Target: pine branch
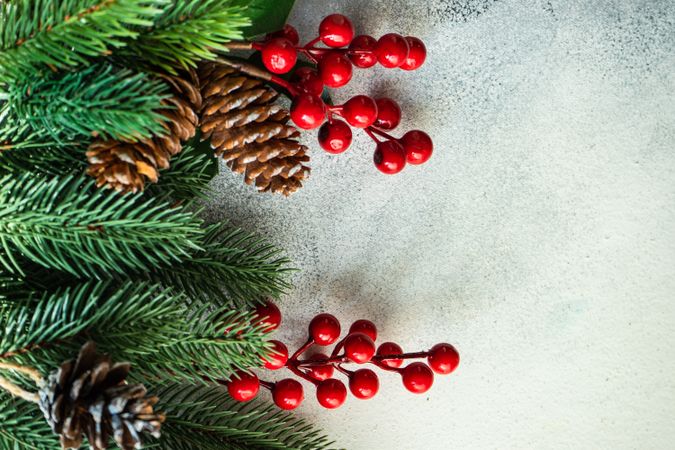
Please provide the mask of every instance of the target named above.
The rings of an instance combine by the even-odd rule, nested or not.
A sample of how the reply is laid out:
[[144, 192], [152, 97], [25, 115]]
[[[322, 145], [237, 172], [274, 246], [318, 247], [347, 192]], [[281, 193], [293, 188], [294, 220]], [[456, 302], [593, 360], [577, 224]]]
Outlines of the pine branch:
[[10, 174], [17, 176], [28, 172], [45, 175], [59, 176], [71, 173], [82, 173], [87, 166], [83, 151], [73, 146], [67, 146], [63, 147], [42, 147], [34, 149], [17, 149], [0, 151], [0, 176]]
[[17, 260], [22, 256], [45, 267], [59, 270], [78, 276], [100, 277], [106, 272], [125, 273], [129, 270], [149, 270], [155, 266], [173, 264], [198, 249], [197, 240], [201, 233], [199, 220], [192, 214], [166, 204], [134, 195], [124, 196], [108, 191], [94, 189], [92, 181], [70, 176], [48, 179], [29, 174], [17, 177], [6, 176], [0, 179], [0, 264], [11, 273], [22, 273]]
[[152, 29], [141, 36], [138, 40], [129, 42], [128, 48], [122, 54], [134, 54], [172, 74], [176, 74], [176, 67], [188, 68], [196, 66], [199, 60], [214, 60], [219, 52], [228, 51], [224, 43], [242, 38], [242, 30], [251, 24], [245, 13], [245, 7], [239, 6], [242, 1], [224, 0], [172, 0], [171, 6], [166, 9], [164, 13], [156, 18]]
[[166, 4], [167, 0], [23, 0], [0, 3], [0, 60], [4, 62], [0, 67], [0, 81], [7, 81], [20, 75], [47, 68], [58, 69], [86, 64], [88, 59], [110, 54], [112, 48], [124, 47], [127, 39], [135, 39], [140, 33], [132, 28], [151, 26], [155, 17], [162, 12], [160, 8]]
[[164, 107], [161, 102], [168, 97], [168, 88], [162, 81], [143, 74], [101, 63], [85, 68], [81, 71], [55, 75], [43, 76], [33, 74], [19, 79], [9, 87], [7, 94], [8, 111], [4, 126], [0, 130], [0, 140], [24, 141], [31, 140], [34, 135], [45, 134], [57, 142], [87, 140], [99, 135], [104, 138], [134, 141], [165, 132], [164, 117], [159, 111]]
[[58, 439], [52, 432], [39, 409], [35, 404], [11, 397], [5, 391], [0, 391], [0, 450], [36, 449], [34, 450], [60, 449], [60, 445]]

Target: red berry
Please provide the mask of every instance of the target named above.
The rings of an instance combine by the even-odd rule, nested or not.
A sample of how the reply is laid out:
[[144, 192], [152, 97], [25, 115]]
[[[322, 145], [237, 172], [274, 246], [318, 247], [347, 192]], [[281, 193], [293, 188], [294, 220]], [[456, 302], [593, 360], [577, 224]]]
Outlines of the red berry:
[[264, 302], [264, 304], [257, 306], [255, 311], [256, 317], [254, 324], [257, 324], [263, 328], [265, 332], [271, 332], [279, 327], [282, 319], [280, 310], [275, 304], [270, 301]]
[[250, 374], [245, 372], [239, 371], [233, 376], [227, 384], [227, 388], [230, 395], [234, 400], [241, 402], [245, 402], [255, 398], [259, 390], [260, 384], [258, 377], [254, 374]]
[[318, 64], [318, 69], [322, 82], [327, 86], [333, 88], [338, 88], [347, 84], [352, 79], [353, 67], [351, 61], [345, 56], [336, 52], [330, 52], [322, 57]]
[[320, 97], [308, 94], [301, 94], [296, 96], [291, 106], [290, 114], [291, 118], [296, 125], [303, 129], [313, 129], [318, 127], [324, 122], [326, 115], [326, 105]]
[[[403, 353], [402, 348], [398, 344], [391, 342], [385, 342], [378, 347], [377, 352], [377, 356], [384, 355], [398, 355]], [[389, 359], [385, 360], [380, 361], [382, 364], [392, 368], [399, 368], [403, 363], [403, 359]]]
[[333, 154], [339, 154], [345, 151], [350, 145], [353, 137], [351, 128], [344, 122], [339, 120], [334, 120], [331, 122], [325, 123], [320, 129], [318, 135], [318, 139], [321, 146], [326, 152]]
[[334, 409], [340, 407], [345, 402], [347, 395], [347, 390], [343, 382], [333, 378], [329, 378], [319, 383], [317, 387], [316, 396], [319, 403], [324, 407], [330, 409]]
[[404, 368], [402, 372], [402, 381], [407, 390], [414, 393], [420, 394], [429, 390], [433, 383], [434, 377], [432, 370], [425, 364], [421, 362], [414, 362]]
[[323, 92], [324, 86], [319, 75], [316, 70], [306, 66], [296, 69], [292, 77], [292, 80], [300, 89], [309, 94], [317, 96], [321, 96]]
[[357, 95], [346, 102], [343, 106], [343, 116], [348, 123], [354, 127], [359, 128], [366, 128], [372, 125], [377, 118], [378, 111], [376, 102], [370, 97], [363, 95]]
[[296, 408], [300, 405], [304, 398], [304, 393], [302, 385], [294, 379], [288, 378], [279, 381], [275, 383], [272, 390], [273, 400], [278, 407], [285, 410], [291, 410]]
[[426, 59], [427, 51], [424, 43], [418, 38], [409, 36], [405, 38], [408, 43], [409, 47], [409, 52], [407, 57], [404, 63], [399, 68], [410, 71], [411, 70], [415, 70], [422, 66]]
[[376, 350], [373, 340], [367, 335], [363, 333], [352, 333], [345, 339], [344, 344], [345, 356], [352, 361], [359, 364], [365, 363], [371, 360]]
[[393, 130], [399, 125], [401, 118], [401, 109], [397, 102], [389, 98], [378, 98], [376, 102], [378, 109], [378, 114], [377, 119], [374, 124], [375, 127], [385, 130]]
[[324, 313], [314, 317], [310, 323], [309, 328], [309, 333], [315, 344], [323, 346], [329, 345], [335, 342], [339, 338], [341, 330], [340, 323], [333, 315]]
[[333, 14], [324, 18], [320, 25], [319, 32], [321, 40], [324, 44], [330, 47], [337, 48], [347, 46], [352, 40], [355, 34], [354, 27], [350, 20], [342, 14]]
[[[307, 369], [310, 376], [317, 380], [322, 381], [332, 377], [334, 373], [334, 367], [329, 364], [324, 365], [308, 366]], [[308, 359], [317, 360], [324, 359], [328, 360], [328, 356], [322, 353], [315, 353]]]
[[383, 36], [377, 41], [376, 52], [379, 63], [386, 68], [393, 68], [400, 67], [407, 59], [409, 51], [409, 45], [407, 40], [402, 35], [391, 33]]
[[371, 36], [365, 35], [358, 35], [351, 43], [348, 49], [361, 52], [359, 53], [348, 53], [350, 59], [355, 66], [361, 68], [369, 68], [373, 66], [377, 63], [377, 57], [376, 52], [377, 40]]
[[374, 342], [377, 337], [377, 329], [374, 323], [372, 321], [361, 319], [356, 321], [352, 324], [350, 328], [349, 333], [361, 333], [365, 334], [370, 337]]
[[288, 40], [295, 46], [299, 45], [300, 38], [297, 29], [289, 24], [286, 24], [282, 29], [272, 33], [267, 34], [265, 40], [268, 41], [275, 38], [284, 38]]
[[270, 343], [272, 343], [272, 348], [269, 353], [264, 358], [263, 356], [264, 367], [271, 370], [276, 370], [280, 369], [284, 367], [288, 359], [288, 350], [286, 346], [281, 342], [277, 340], [271, 340]]
[[451, 345], [446, 343], [439, 343], [432, 347], [432, 348], [429, 352], [428, 361], [429, 365], [433, 371], [439, 374], [449, 374], [453, 372], [459, 364], [460, 358], [459, 354], [455, 348]]
[[297, 51], [290, 40], [283, 38], [274, 38], [263, 45], [261, 53], [263, 63], [270, 72], [277, 74], [283, 74], [289, 72], [295, 65], [297, 61]]
[[411, 130], [404, 135], [400, 140], [406, 154], [406, 159], [408, 163], [416, 165], [422, 164], [429, 160], [433, 152], [433, 142], [428, 134], [419, 130]]
[[351, 374], [349, 380], [349, 386], [350, 390], [354, 396], [360, 399], [369, 399], [376, 395], [379, 389], [379, 379], [376, 373], [369, 369], [359, 369]]
[[392, 140], [382, 142], [378, 143], [374, 156], [374, 162], [377, 169], [386, 174], [395, 174], [400, 172], [405, 167], [406, 161], [406, 153], [403, 147], [399, 142]]

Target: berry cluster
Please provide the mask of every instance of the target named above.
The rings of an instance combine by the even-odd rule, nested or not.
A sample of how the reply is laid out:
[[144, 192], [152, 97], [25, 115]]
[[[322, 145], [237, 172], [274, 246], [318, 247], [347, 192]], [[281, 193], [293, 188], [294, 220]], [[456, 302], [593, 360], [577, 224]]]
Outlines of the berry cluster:
[[[354, 66], [360, 68], [369, 68], [378, 63], [386, 68], [400, 68], [407, 71], [417, 70], [425, 61], [427, 53], [424, 43], [419, 38], [391, 33], [384, 35], [379, 39], [366, 35], [355, 36], [354, 26], [348, 18], [339, 14], [332, 14], [323, 19], [319, 28], [319, 36], [303, 46], [299, 45], [299, 34], [294, 27], [287, 25], [280, 31], [267, 35], [263, 41], [252, 43], [251, 48], [259, 50], [265, 67], [270, 72], [277, 75], [289, 73], [295, 68], [301, 54], [317, 67], [301, 66], [294, 70], [290, 82], [274, 75], [269, 79], [284, 87], [292, 97], [291, 120], [300, 128], [309, 130], [320, 127], [318, 138], [321, 146], [327, 153], [338, 154], [347, 150], [353, 139], [352, 127], [362, 129], [377, 143], [373, 161], [377, 168], [386, 175], [400, 172], [407, 164], [422, 164], [432, 156], [433, 143], [428, 134], [419, 130], [410, 131], [398, 139], [387, 133], [396, 128], [401, 121], [401, 107], [391, 98], [374, 98], [364, 95], [357, 95], [341, 105], [329, 105], [322, 98], [324, 87], [335, 88], [343, 87], [352, 79]], [[316, 47], [319, 42], [327, 47]]]
[[[330, 314], [319, 314], [309, 323], [309, 337], [305, 344], [290, 356], [287, 346], [280, 341], [272, 340], [272, 352], [263, 359], [263, 366], [271, 371], [286, 368], [299, 378], [315, 385], [317, 401], [325, 408], [332, 409], [339, 407], [345, 402], [348, 392], [344, 382], [333, 377], [336, 370], [347, 377], [349, 390], [357, 399], [369, 399], [376, 395], [379, 389], [379, 378], [376, 372], [367, 368], [352, 370], [345, 368], [345, 364], [370, 364], [379, 369], [399, 373], [404, 386], [408, 391], [420, 394], [429, 390], [434, 380], [434, 374], [451, 374], [459, 364], [459, 354], [452, 345], [444, 343], [437, 344], [427, 351], [406, 354], [397, 343], [385, 342], [376, 347], [377, 329], [374, 323], [368, 320], [358, 320], [352, 324], [346, 337], [340, 340], [341, 326], [338, 320]], [[286, 378], [274, 383], [263, 381], [254, 374], [239, 371], [227, 384], [229, 392], [233, 399], [243, 402], [253, 399], [262, 386], [271, 391], [274, 403], [281, 409], [288, 410], [297, 408], [304, 399], [304, 389], [302, 384], [294, 378]], [[279, 327], [281, 320], [280, 310], [273, 303], [269, 302], [257, 308], [257, 316], [263, 326], [270, 331]], [[319, 351], [314, 352], [306, 359], [299, 358], [314, 345], [323, 347], [336, 344], [330, 355]], [[426, 358], [427, 362], [413, 362], [403, 367], [404, 360]]]

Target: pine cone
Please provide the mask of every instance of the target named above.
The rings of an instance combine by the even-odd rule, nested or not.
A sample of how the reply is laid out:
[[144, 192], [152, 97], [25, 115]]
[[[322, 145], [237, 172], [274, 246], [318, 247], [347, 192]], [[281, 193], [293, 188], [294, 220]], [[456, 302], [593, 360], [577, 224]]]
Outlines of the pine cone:
[[50, 374], [47, 383], [39, 392], [40, 401], [39, 405], [53, 431], [59, 435], [62, 447], [66, 449], [77, 449], [81, 447], [83, 438], [87, 437], [91, 450], [106, 450], [111, 436], [122, 450], [129, 450], [142, 447], [139, 432], [148, 432], [155, 437], [159, 437], [160, 427], [164, 419], [163, 415], [154, 412], [153, 407], [158, 399], [154, 397], [146, 397], [146, 388], [141, 384], [131, 385], [124, 383], [131, 366], [127, 363], [112, 363], [110, 357], [97, 354], [94, 342], [89, 342], [83, 346], [76, 360], [66, 361], [55, 371]]
[[200, 66], [198, 74], [202, 89], [203, 105], [201, 111], [201, 123], [202, 139], [208, 139], [217, 156], [221, 156], [235, 173], [244, 174], [246, 184], [255, 184], [259, 191], [270, 191], [288, 196], [302, 187], [302, 182], [310, 173], [310, 168], [303, 164], [310, 160], [306, 153], [307, 148], [295, 140], [301, 134], [296, 128], [288, 124], [290, 113], [275, 102], [279, 94], [259, 80], [248, 76], [229, 67], [218, 63], [205, 63]]
[[190, 71], [189, 75], [190, 81], [177, 77], [163, 75], [174, 96], [164, 101], [164, 105], [170, 107], [161, 112], [167, 119], [165, 126], [168, 132], [163, 136], [157, 136], [137, 142], [130, 142], [111, 140], [97, 140], [91, 144], [86, 154], [90, 165], [86, 173], [96, 178], [98, 187], [105, 186], [124, 192], [128, 191], [135, 192], [143, 189], [146, 181], [157, 182], [159, 175], [159, 170], [168, 168], [171, 157], [182, 150], [182, 144], [194, 136], [198, 122], [197, 111], [201, 109], [202, 100], [195, 71]]

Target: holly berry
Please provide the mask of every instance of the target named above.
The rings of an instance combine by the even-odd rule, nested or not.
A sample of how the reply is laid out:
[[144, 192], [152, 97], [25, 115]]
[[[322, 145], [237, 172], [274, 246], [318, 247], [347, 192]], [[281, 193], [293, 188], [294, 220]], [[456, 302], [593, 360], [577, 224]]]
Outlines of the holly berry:
[[351, 128], [344, 122], [339, 120], [332, 120], [334, 121], [325, 123], [320, 129], [318, 135], [318, 139], [321, 146], [326, 152], [333, 154], [338, 154], [344, 152], [351, 144], [353, 136]]
[[352, 361], [359, 364], [365, 363], [371, 360], [376, 350], [373, 340], [367, 335], [363, 333], [352, 333], [345, 339], [344, 344], [345, 356]]
[[288, 360], [288, 350], [285, 344], [277, 340], [271, 340], [272, 347], [268, 355], [263, 357], [264, 367], [270, 370], [277, 370], [283, 368]]
[[300, 405], [304, 398], [304, 393], [302, 385], [297, 381], [288, 377], [287, 379], [283, 379], [275, 383], [272, 389], [273, 402], [280, 408], [286, 410], [291, 410], [296, 408]]
[[377, 119], [374, 124], [375, 127], [385, 130], [393, 130], [399, 125], [401, 118], [401, 109], [397, 102], [389, 98], [377, 98], [376, 102], [378, 109]]
[[351, 80], [353, 72], [353, 66], [350, 60], [342, 54], [337, 52], [330, 52], [322, 57], [318, 64], [318, 69], [322, 82], [327, 86], [333, 88], [338, 88], [344, 86]]
[[266, 36], [266, 40], [268, 41], [275, 38], [284, 38], [288, 40], [296, 47], [299, 43], [300, 39], [299, 34], [296, 28], [289, 24], [286, 24], [282, 29], [272, 33], [268, 33]]
[[247, 373], [242, 371], [239, 371], [233, 376], [227, 384], [227, 388], [230, 395], [234, 400], [241, 402], [246, 402], [256, 397], [259, 391], [260, 385], [258, 377], [254, 374]]
[[439, 374], [449, 374], [453, 372], [459, 364], [460, 359], [459, 354], [455, 348], [451, 345], [446, 343], [439, 343], [432, 347], [429, 352], [428, 361], [429, 365], [433, 371]]
[[304, 66], [295, 70], [291, 80], [296, 84], [296, 86], [308, 94], [316, 96], [321, 96], [323, 92], [324, 86], [320, 76], [317, 71], [309, 67]]
[[369, 399], [376, 395], [379, 389], [379, 379], [376, 373], [369, 369], [359, 369], [352, 373], [349, 378], [349, 388], [354, 396], [360, 399]]
[[291, 106], [290, 114], [291, 118], [296, 125], [303, 129], [313, 129], [318, 127], [324, 122], [326, 115], [326, 105], [320, 97], [308, 94], [300, 94], [295, 97]]
[[358, 95], [353, 97], [344, 104], [342, 114], [346, 121], [355, 128], [366, 128], [372, 125], [375, 121], [377, 119], [378, 111], [376, 102], [370, 97], [363, 95]]
[[359, 35], [352, 41], [348, 49], [354, 51], [359, 51], [359, 53], [349, 52], [348, 56], [355, 66], [361, 68], [369, 68], [375, 65], [378, 61], [376, 53], [377, 40], [371, 36], [365, 35]]
[[289, 40], [285, 38], [274, 38], [264, 44], [261, 53], [263, 63], [270, 72], [277, 74], [283, 74], [289, 72], [295, 65], [297, 61], [297, 51], [293, 43]]
[[362, 333], [366, 335], [375, 341], [377, 337], [377, 329], [374, 323], [372, 321], [361, 319], [354, 322], [349, 329], [349, 333]]
[[381, 37], [378, 41], [376, 47], [376, 51], [378, 62], [383, 66], [387, 68], [394, 68], [399, 67], [404, 64], [408, 56], [409, 50], [409, 45], [407, 40], [401, 35], [393, 33], [389, 33]]
[[323, 43], [329, 47], [338, 48], [346, 46], [351, 42], [355, 34], [354, 27], [350, 20], [346, 16], [339, 14], [333, 14], [324, 18], [321, 23], [319, 29], [320, 38]]
[[340, 407], [345, 402], [347, 395], [347, 390], [343, 382], [333, 378], [329, 378], [319, 383], [317, 387], [316, 396], [319, 403], [324, 407], [328, 409], [334, 409]]
[[270, 301], [266, 301], [264, 304], [257, 306], [255, 310], [256, 318], [253, 324], [257, 324], [267, 332], [271, 332], [279, 327], [282, 319], [280, 310], [275, 304]]
[[309, 333], [315, 344], [323, 346], [329, 345], [335, 342], [339, 338], [341, 330], [340, 323], [333, 315], [324, 313], [314, 317], [310, 323], [309, 328]]
[[[334, 368], [331, 364], [322, 365], [308, 366], [307, 369], [310, 376], [317, 380], [322, 381], [332, 377], [334, 373]], [[315, 353], [309, 358], [314, 361], [324, 359], [328, 360], [328, 356], [322, 353]]]
[[402, 380], [405, 388], [411, 392], [419, 394], [423, 393], [429, 390], [433, 383], [434, 377], [432, 370], [425, 364], [421, 362], [414, 362], [405, 367], [402, 371]]
[[408, 42], [409, 48], [409, 52], [407, 57], [404, 62], [400, 67], [401, 69], [409, 71], [418, 69], [426, 61], [427, 51], [425, 45], [419, 38], [408, 36], [404, 38]]
[[[391, 342], [385, 342], [379, 346], [376, 353], [378, 356], [383, 355], [399, 355], [403, 353], [402, 348], [398, 344]], [[388, 359], [384, 360], [380, 360], [381, 364], [385, 365], [392, 368], [399, 368], [403, 363], [403, 359]]]
[[418, 165], [422, 164], [429, 160], [433, 152], [433, 142], [428, 134], [420, 130], [411, 130], [404, 135], [400, 140], [401, 143], [405, 151], [407, 163]]
[[399, 142], [393, 140], [389, 140], [378, 143], [377, 148], [374, 154], [374, 162], [377, 169], [386, 174], [395, 174], [400, 172], [405, 167], [406, 161], [406, 153], [403, 147]]

